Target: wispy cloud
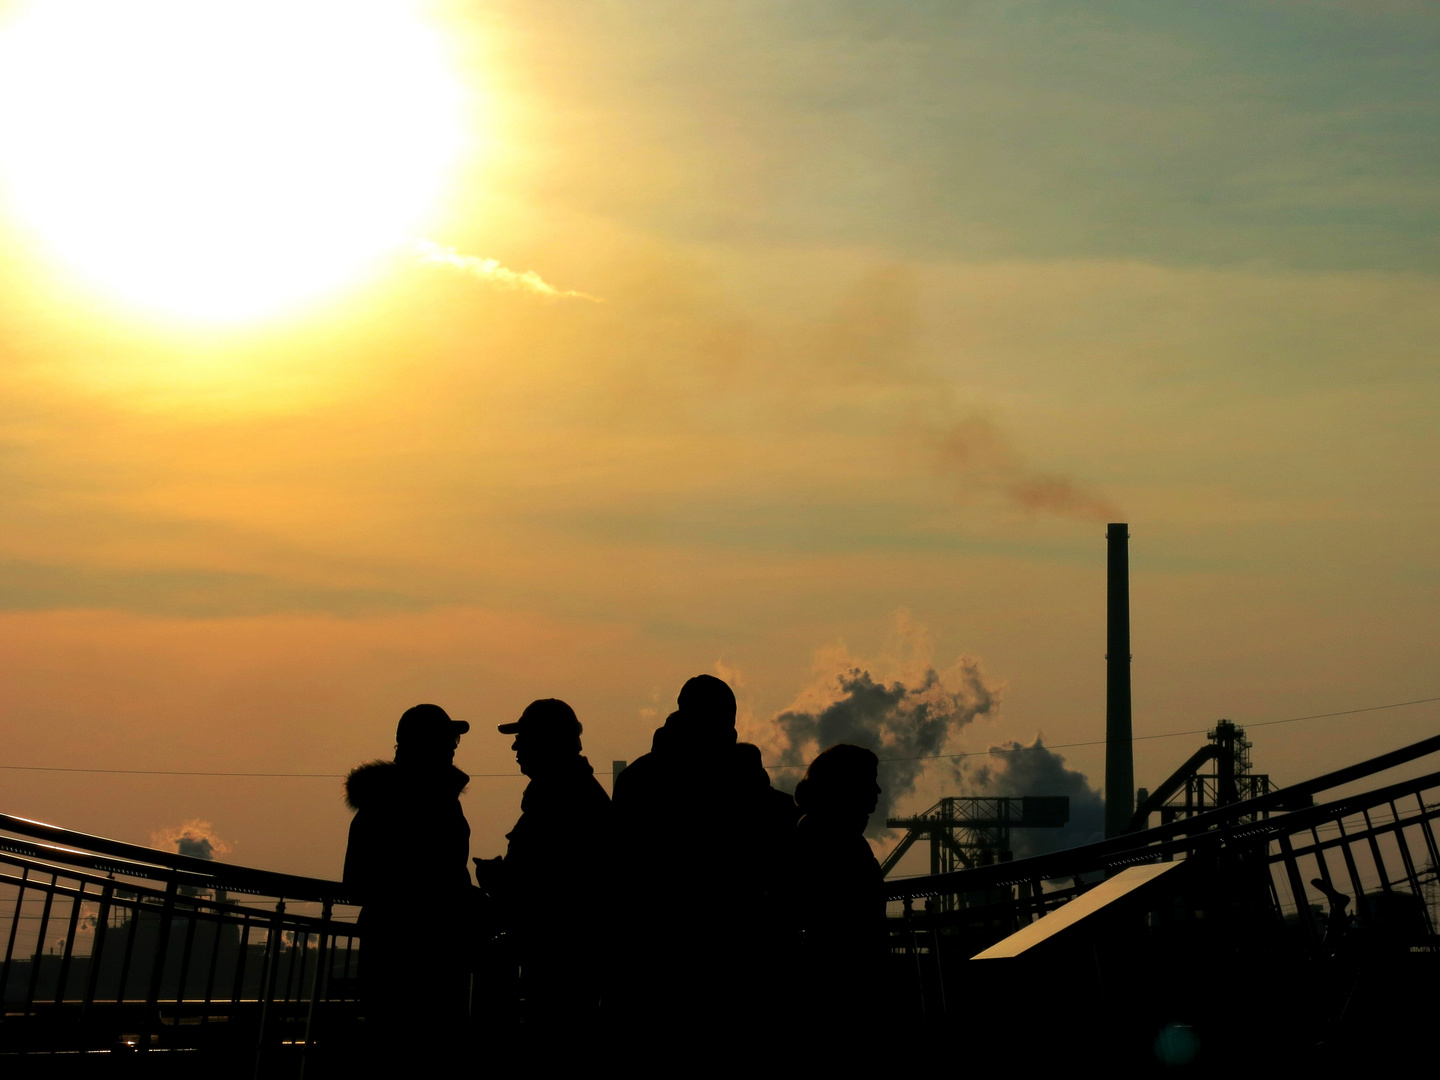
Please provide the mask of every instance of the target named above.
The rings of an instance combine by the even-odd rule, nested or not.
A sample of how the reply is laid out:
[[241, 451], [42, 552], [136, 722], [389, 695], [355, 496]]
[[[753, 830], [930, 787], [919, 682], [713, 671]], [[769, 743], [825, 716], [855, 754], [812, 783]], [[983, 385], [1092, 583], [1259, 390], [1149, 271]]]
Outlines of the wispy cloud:
[[532, 293], [556, 299], [580, 299], [602, 303], [601, 298], [579, 291], [557, 289], [532, 270], [516, 271], [503, 266], [497, 260], [464, 254], [430, 240], [419, 240], [414, 245], [413, 250], [418, 261], [427, 264], [448, 266], [501, 288]]

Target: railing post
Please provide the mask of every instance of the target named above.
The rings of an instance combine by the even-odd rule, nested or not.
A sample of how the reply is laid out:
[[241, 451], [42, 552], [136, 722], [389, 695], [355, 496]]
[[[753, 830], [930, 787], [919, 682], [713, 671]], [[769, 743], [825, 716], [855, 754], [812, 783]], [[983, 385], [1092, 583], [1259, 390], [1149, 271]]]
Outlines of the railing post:
[[[141, 902], [138, 894], [132, 892], [121, 899], [134, 900], [129, 909], [124, 950], [117, 984], [116, 999], [117, 1005], [123, 1005], [126, 999], [125, 994], [129, 986], [130, 972], [133, 957], [135, 940], [140, 919]], [[120, 895], [117, 889], [117, 897]]]
[[177, 980], [176, 996], [177, 1018], [183, 1007], [189, 971], [191, 965], [193, 948], [197, 925], [198, 903], [192, 901], [189, 914], [186, 918], [186, 930]]
[[930, 932], [931, 947], [937, 979], [940, 1001], [940, 1011], [942, 1015], [948, 1012], [945, 980], [941, 950], [940, 931], [938, 922], [935, 918], [936, 904], [933, 898], [927, 898], [925, 906], [926, 910], [926, 920], [929, 924]]
[[20, 924], [24, 898], [30, 868], [25, 865], [22, 869], [21, 879], [17, 891], [16, 903], [11, 922], [4, 959], [0, 966], [0, 1003], [7, 1001], [8, 984], [14, 947], [18, 928]]
[[81, 909], [85, 900], [86, 884], [82, 879], [76, 896], [72, 899], [72, 910], [68, 921], [65, 947], [62, 955], [54, 1001], [55, 1005], [63, 1005], [65, 992], [73, 956], [74, 943], [78, 927]]
[[102, 887], [94, 939], [92, 943], [90, 970], [82, 1010], [82, 1024], [88, 1017], [97, 992], [114, 888], [113, 875]]
[[1364, 893], [1364, 889], [1352, 849], [1350, 835], [1345, 831], [1343, 815], [1334, 818], [1339, 834], [1344, 841], [1339, 845], [1354, 895], [1353, 901], [1358, 911]]
[[[1394, 834], [1401, 857], [1408, 884], [1412, 892], [1418, 897], [1423, 897], [1422, 887], [1418, 877], [1417, 869], [1404, 833], [1404, 825], [1396, 802], [1392, 799], [1390, 805], [1394, 822]], [[1423, 905], [1422, 909], [1428, 930], [1433, 931], [1429, 926], [1430, 914], [1428, 905]]]
[[1430, 824], [1429, 808], [1424, 801], [1424, 793], [1422, 789], [1417, 789], [1415, 796], [1420, 807], [1420, 813], [1419, 820], [1429, 856], [1431, 866], [1440, 872], [1440, 848], [1437, 844], [1435, 836]]
[[1289, 884], [1297, 909], [1297, 918], [1305, 928], [1312, 944], [1318, 943], [1319, 936], [1313, 920], [1303, 879], [1288, 834], [1281, 831], [1277, 838], [1281, 850]]
[[[213, 924], [213, 938], [207, 972], [200, 1024], [203, 1028], [209, 1024], [211, 1003], [213, 999], [221, 949], [226, 927], [223, 914], [216, 908]], [[239, 964], [238, 954], [235, 963]]]
[[317, 945], [317, 956], [313, 975], [305, 1030], [300, 1073], [300, 1080], [304, 1080], [305, 1074], [313, 1044], [316, 1014], [319, 1000], [328, 985], [329, 980], [326, 968], [328, 956], [328, 942], [331, 931], [332, 900], [328, 897], [323, 901], [321, 925]]
[[914, 916], [912, 895], [906, 895], [903, 899], [903, 910], [907, 947], [913, 958], [916, 976], [920, 1008], [922, 1015], [927, 1014], [926, 1001], [927, 996], [925, 989], [923, 972], [913, 922]]
[[54, 872], [45, 894], [35, 951], [32, 962], [31, 975], [23, 1004], [24, 1014], [29, 1016], [38, 988], [39, 976], [43, 966], [43, 954], [44, 942], [53, 905], [54, 890], [58, 877], [58, 872]]
[[[179, 881], [173, 877], [167, 884], [161, 912], [152, 972], [137, 1051], [148, 1052], [151, 1034], [158, 1034], [158, 1004], [163, 985], [163, 980], [168, 951], [169, 938]], [[140, 905], [137, 900], [135, 917], [138, 922], [140, 911]]]
[[255, 1059], [254, 1080], [263, 1080], [262, 1068], [270, 1007], [278, 972], [278, 954], [283, 941], [283, 918], [286, 904], [281, 898], [276, 904], [267, 936], [265, 959], [262, 967], [260, 1017]]
[[1370, 815], [1369, 808], [1361, 810], [1361, 814], [1366, 826], [1366, 838], [1373, 862], [1378, 874], [1383, 892], [1387, 895], [1392, 892], [1392, 883], [1378, 843], [1376, 830]]

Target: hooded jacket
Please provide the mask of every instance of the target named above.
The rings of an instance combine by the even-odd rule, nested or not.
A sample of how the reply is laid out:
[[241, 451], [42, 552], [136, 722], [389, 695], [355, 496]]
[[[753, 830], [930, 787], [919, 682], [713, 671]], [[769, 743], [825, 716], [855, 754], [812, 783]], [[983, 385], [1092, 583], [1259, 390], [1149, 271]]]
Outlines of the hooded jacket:
[[458, 800], [470, 777], [452, 764], [437, 768], [408, 767], [391, 761], [374, 761], [355, 768], [345, 780], [345, 801], [355, 812], [349, 832], [343, 879], [373, 918], [376, 911], [401, 908], [406, 893], [464, 894], [471, 886], [468, 864], [470, 830]]

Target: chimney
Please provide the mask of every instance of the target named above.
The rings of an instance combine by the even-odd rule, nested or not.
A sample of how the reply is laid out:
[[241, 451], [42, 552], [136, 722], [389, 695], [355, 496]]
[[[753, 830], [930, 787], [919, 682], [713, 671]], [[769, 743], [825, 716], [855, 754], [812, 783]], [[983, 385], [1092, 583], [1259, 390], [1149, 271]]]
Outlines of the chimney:
[[1105, 810], [1105, 834], [1107, 838], [1126, 833], [1134, 811], [1133, 744], [1130, 669], [1131, 662], [1128, 563], [1128, 527], [1126, 523], [1110, 523], [1107, 528], [1108, 555], [1107, 602], [1107, 655]]

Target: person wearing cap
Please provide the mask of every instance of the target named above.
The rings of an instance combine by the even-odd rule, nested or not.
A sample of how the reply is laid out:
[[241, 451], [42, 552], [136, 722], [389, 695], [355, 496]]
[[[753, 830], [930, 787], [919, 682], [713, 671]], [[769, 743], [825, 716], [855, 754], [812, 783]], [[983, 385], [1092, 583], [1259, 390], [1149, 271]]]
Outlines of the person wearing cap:
[[420, 704], [405, 711], [397, 727], [394, 759], [368, 762], [351, 771], [345, 782], [345, 801], [355, 813], [350, 828], [342, 880], [361, 907], [361, 995], [374, 1054], [378, 1060], [440, 1063], [452, 1060], [463, 1034], [468, 1004], [468, 941], [457, 941], [474, 922], [470, 915], [479, 898], [468, 871], [470, 830], [459, 801], [470, 777], [452, 763], [461, 736], [470, 730], [468, 722], [452, 720], [438, 704]]
[[[582, 724], [569, 704], [554, 698], [531, 702], [516, 721], [498, 726], [499, 733], [514, 736], [512, 747], [521, 772], [530, 779], [521, 799], [521, 816], [507, 836], [507, 853], [501, 858], [475, 860], [477, 878], [482, 888], [499, 902], [502, 921], [516, 942], [528, 1028], [537, 1033], [573, 1034], [593, 1022], [601, 998], [600, 953], [608, 920], [613, 837], [610, 800], [582, 751]], [[565, 1044], [553, 1041], [535, 1044], [532, 1051], [548, 1059], [563, 1053]]]

